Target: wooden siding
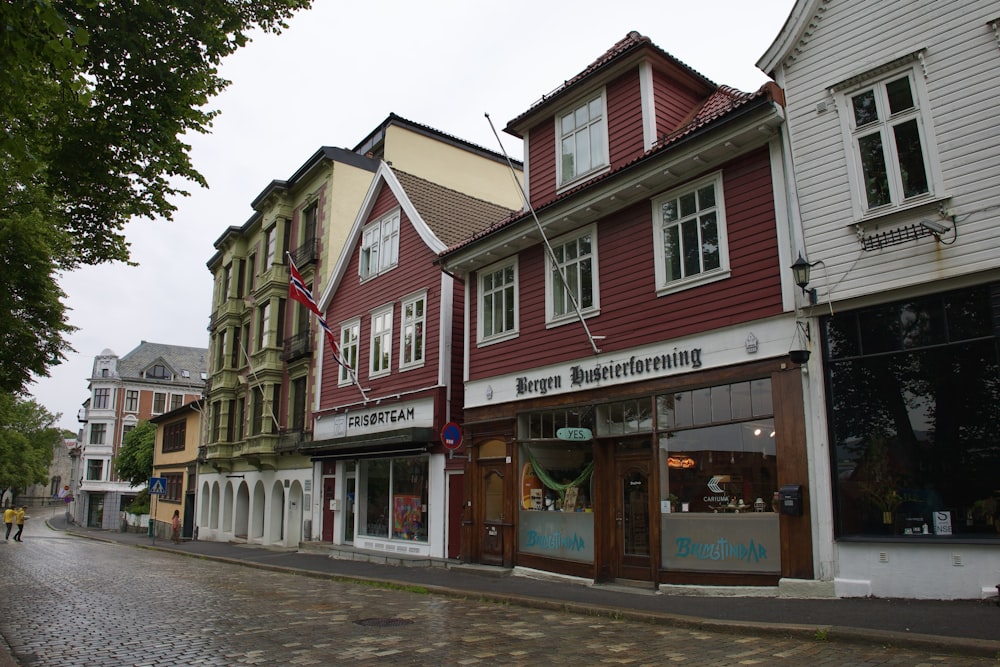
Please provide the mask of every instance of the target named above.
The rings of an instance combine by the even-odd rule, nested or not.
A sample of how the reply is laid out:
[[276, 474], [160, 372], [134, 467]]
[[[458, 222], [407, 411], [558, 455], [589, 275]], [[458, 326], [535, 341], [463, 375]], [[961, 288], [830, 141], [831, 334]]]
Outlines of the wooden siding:
[[[976, 0], [948, 3], [877, 3], [851, 0], [826, 5], [806, 43], [800, 44], [794, 60], [786, 60], [778, 73], [788, 100], [787, 113], [806, 253], [811, 261], [825, 262], [814, 274], [821, 301], [851, 299], [1000, 268], [1000, 235], [995, 233], [1000, 220], [1000, 151], [1000, 126], [996, 104], [996, 73], [1000, 63], [1000, 47], [987, 22], [1000, 16], [995, 1]], [[930, 236], [873, 251], [862, 251], [855, 231], [847, 166], [850, 155], [845, 148], [838, 114], [849, 111], [835, 109], [827, 90], [836, 83], [923, 48], [923, 61], [913, 65], [927, 92], [932, 128], [924, 127], [925, 139], [937, 149], [942, 182], [939, 193], [951, 198], [942, 203], [958, 217], [958, 239], [954, 245], [943, 245]], [[937, 206], [929, 206], [864, 225], [870, 234], [918, 223], [923, 218], [939, 220]], [[826, 112], [816, 110], [819, 103], [827, 103]]]
[[655, 108], [656, 126], [657, 137], [661, 137], [672, 132], [681, 126], [690, 116], [692, 111], [704, 100], [693, 91], [686, 87], [680, 85], [668, 76], [665, 71], [653, 70], [653, 92]]
[[613, 169], [639, 157], [644, 152], [643, 123], [640, 86], [638, 69], [633, 69], [606, 86], [609, 160]]
[[527, 146], [529, 158], [528, 165], [529, 190], [530, 200], [533, 207], [538, 207], [554, 198], [556, 191], [556, 169], [555, 130], [553, 117], [532, 126], [529, 132]]
[[[641, 202], [598, 221], [597, 235], [601, 313], [586, 320], [593, 334], [607, 337], [598, 346], [607, 353], [693, 334], [782, 313], [777, 238], [768, 151], [764, 147], [725, 165], [723, 176], [731, 271], [731, 278], [660, 297], [655, 292], [652, 217], [651, 203]], [[588, 356], [593, 353], [580, 323], [570, 323], [549, 329], [545, 324], [545, 275], [543, 248], [537, 245], [519, 255], [519, 335], [511, 340], [477, 348], [473, 340], [470, 355], [470, 378], [474, 380]], [[476, 290], [472, 290], [470, 331], [476, 332]]]
[[[357, 380], [372, 399], [415, 389], [436, 386], [439, 378], [439, 332], [441, 300], [441, 272], [433, 263], [436, 256], [424, 243], [405, 214], [401, 212], [398, 266], [362, 283], [358, 274], [359, 246], [355, 245], [343, 280], [335, 293], [325, 319], [338, 337], [342, 324], [355, 318], [360, 320]], [[427, 291], [425, 335], [425, 362], [422, 367], [399, 370], [400, 354], [401, 299], [423, 288]], [[369, 378], [371, 312], [391, 304], [393, 308], [391, 373], [377, 378]], [[338, 367], [333, 361], [328, 346], [324, 345], [323, 380], [320, 390], [320, 409], [358, 402], [361, 398], [357, 386], [338, 386]], [[387, 186], [377, 197], [368, 222], [374, 221], [399, 205]], [[457, 322], [462, 319], [459, 312]]]

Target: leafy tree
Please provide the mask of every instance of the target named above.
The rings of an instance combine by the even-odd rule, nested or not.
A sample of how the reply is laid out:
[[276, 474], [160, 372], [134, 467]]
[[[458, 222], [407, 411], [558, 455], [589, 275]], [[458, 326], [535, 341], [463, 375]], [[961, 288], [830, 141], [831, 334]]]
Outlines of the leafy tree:
[[125, 435], [122, 446], [119, 450], [115, 463], [116, 473], [121, 480], [129, 482], [133, 486], [139, 486], [147, 483], [152, 474], [156, 426], [149, 421], [141, 421], [135, 428]]
[[0, 394], [0, 492], [10, 489], [21, 490], [28, 486], [47, 482], [54, 447], [64, 436], [54, 425], [56, 418], [33, 400], [24, 400], [9, 394]]
[[56, 283], [57, 271], [112, 261], [131, 262], [123, 229], [131, 218], [170, 218], [177, 207], [171, 200], [189, 194], [182, 188], [187, 181], [206, 187], [204, 177], [195, 170], [182, 137], [189, 132], [207, 133], [216, 113], [205, 105], [229, 83], [217, 74], [222, 59], [247, 43], [253, 28], [278, 34], [295, 11], [310, 7], [312, 0], [224, 0], [135, 2], [127, 0], [10, 0], [0, 3], [0, 256], [0, 284], [13, 286], [0, 303], [0, 392], [24, 393], [32, 373], [43, 376], [71, 350], [64, 337], [74, 329], [64, 323], [66, 309]]

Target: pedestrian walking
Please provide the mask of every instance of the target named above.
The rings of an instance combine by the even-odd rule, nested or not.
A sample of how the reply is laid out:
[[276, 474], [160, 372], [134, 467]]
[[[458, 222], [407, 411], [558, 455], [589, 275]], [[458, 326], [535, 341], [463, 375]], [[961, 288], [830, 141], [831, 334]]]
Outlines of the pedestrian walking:
[[13, 540], [18, 542], [22, 542], [21, 536], [24, 528], [24, 521], [29, 518], [25, 513], [27, 507], [23, 506], [16, 510], [15, 515], [15, 522], [17, 526], [17, 530]]
[[3, 516], [6, 527], [5, 541], [9, 541], [10, 536], [16, 515], [16, 513], [13, 507], [8, 507], [4, 510], [4, 514]]
[[181, 521], [179, 511], [175, 509], [171, 522], [171, 539], [173, 543], [178, 544], [180, 543], [181, 529]]

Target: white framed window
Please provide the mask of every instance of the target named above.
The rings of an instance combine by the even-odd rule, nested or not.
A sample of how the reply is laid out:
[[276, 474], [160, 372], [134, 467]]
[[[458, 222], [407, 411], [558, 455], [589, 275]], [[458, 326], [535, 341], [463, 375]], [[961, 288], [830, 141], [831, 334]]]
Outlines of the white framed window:
[[139, 396], [139, 392], [136, 390], [126, 390], [124, 409], [127, 412], [138, 412]]
[[270, 342], [270, 321], [271, 317], [270, 310], [270, 303], [266, 302], [258, 307], [258, 315], [257, 350], [261, 350], [269, 346]]
[[373, 312], [371, 318], [370, 363], [370, 375], [375, 376], [387, 374], [391, 368], [392, 330], [393, 309], [391, 305]]
[[102, 423], [95, 423], [91, 425], [89, 445], [101, 445], [105, 444], [107, 429], [107, 425]]
[[423, 365], [425, 360], [426, 316], [427, 296], [426, 291], [403, 298], [401, 305], [400, 358], [400, 368], [417, 367]]
[[106, 409], [110, 407], [110, 400], [111, 392], [110, 388], [98, 388], [94, 390], [94, 398], [93, 409]]
[[276, 227], [271, 227], [265, 231], [264, 242], [265, 255], [264, 268], [265, 271], [270, 269], [274, 262], [276, 249]]
[[551, 323], [576, 318], [576, 305], [584, 316], [595, 314], [599, 309], [598, 271], [596, 226], [591, 226], [562, 237], [551, 242], [554, 257], [546, 257], [546, 309], [547, 321]]
[[652, 200], [652, 211], [654, 242], [654, 260], [658, 293], [665, 293], [724, 278], [729, 275], [729, 264], [722, 173], [718, 172], [710, 176], [667, 193]]
[[[357, 369], [359, 349], [360, 321], [358, 318], [346, 323], [341, 326], [340, 341], [340, 353], [343, 360], [349, 365], [351, 369]], [[338, 382], [342, 385], [351, 383], [352, 379], [350, 371], [341, 364], [339, 370]]]
[[580, 101], [556, 115], [556, 125], [558, 184], [561, 187], [597, 170], [609, 164], [608, 154], [607, 117], [604, 89]]
[[518, 290], [518, 266], [516, 258], [487, 267], [478, 272], [479, 305], [477, 333], [479, 342], [493, 342], [517, 336], [519, 325]]
[[866, 77], [864, 81], [840, 90], [837, 108], [842, 108], [841, 121], [848, 152], [848, 170], [851, 178], [856, 218], [885, 213], [932, 199], [939, 179], [935, 147], [929, 143], [930, 116], [921, 78], [914, 69], [909, 68], [880, 78]]
[[155, 414], [163, 414], [166, 410], [166, 402], [167, 394], [160, 392], [154, 392], [153, 397], [153, 407], [152, 412]]
[[397, 265], [398, 261], [400, 221], [399, 209], [368, 225], [362, 232], [362, 242], [360, 252], [359, 271], [362, 281], [385, 272]]
[[89, 481], [103, 481], [104, 463], [104, 459], [87, 459], [86, 478]]

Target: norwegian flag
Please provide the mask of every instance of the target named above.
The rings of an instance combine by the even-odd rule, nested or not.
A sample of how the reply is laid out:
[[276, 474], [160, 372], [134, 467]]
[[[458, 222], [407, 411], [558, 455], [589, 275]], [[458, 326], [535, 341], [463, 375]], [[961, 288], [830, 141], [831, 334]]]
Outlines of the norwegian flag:
[[322, 317], [318, 317], [318, 321], [324, 332], [325, 337], [331, 349], [334, 361], [335, 361], [346, 369], [353, 374], [353, 369], [344, 357], [340, 353], [335, 334]]
[[297, 268], [289, 255], [288, 257], [290, 274], [289, 297], [293, 300], [297, 301], [319, 317], [321, 317], [321, 312], [309, 289], [307, 288], [303, 279]]

